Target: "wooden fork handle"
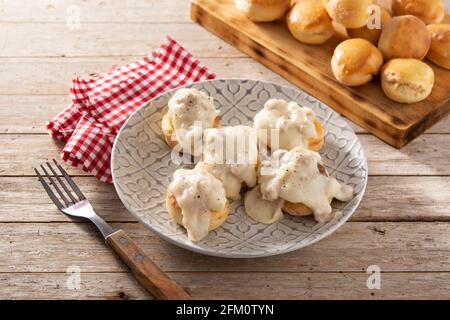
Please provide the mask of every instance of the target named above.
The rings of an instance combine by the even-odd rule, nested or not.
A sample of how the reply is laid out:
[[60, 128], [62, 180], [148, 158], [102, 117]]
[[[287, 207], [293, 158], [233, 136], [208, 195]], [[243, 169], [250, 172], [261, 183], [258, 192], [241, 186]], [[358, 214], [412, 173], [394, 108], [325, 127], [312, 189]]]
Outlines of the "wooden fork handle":
[[128, 266], [137, 279], [156, 299], [167, 300], [192, 300], [192, 297], [180, 286], [166, 275], [136, 244], [123, 230], [119, 230], [106, 237], [106, 241], [111, 247], [122, 259]]

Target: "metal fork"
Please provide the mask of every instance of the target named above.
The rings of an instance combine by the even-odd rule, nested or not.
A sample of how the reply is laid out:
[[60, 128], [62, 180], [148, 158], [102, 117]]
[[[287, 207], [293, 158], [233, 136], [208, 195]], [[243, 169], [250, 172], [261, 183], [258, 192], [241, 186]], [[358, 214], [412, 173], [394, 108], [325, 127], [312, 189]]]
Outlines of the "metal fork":
[[54, 166], [50, 162], [46, 162], [47, 168], [43, 165], [40, 166], [42, 173], [36, 168], [34, 168], [40, 182], [51, 199], [60, 211], [69, 216], [85, 218], [94, 223], [110, 246], [128, 266], [139, 282], [157, 299], [192, 300], [191, 296], [186, 293], [184, 289], [168, 277], [136, 244], [122, 229], [114, 229], [96, 214], [92, 206], [72, 179], [57, 161], [53, 158]]

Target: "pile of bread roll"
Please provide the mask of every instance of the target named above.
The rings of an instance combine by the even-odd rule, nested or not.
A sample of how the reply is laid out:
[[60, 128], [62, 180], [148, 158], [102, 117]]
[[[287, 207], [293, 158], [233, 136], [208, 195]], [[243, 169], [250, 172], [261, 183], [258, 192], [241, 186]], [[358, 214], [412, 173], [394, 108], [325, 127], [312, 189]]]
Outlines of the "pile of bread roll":
[[380, 75], [382, 89], [389, 98], [399, 103], [413, 103], [425, 100], [431, 93], [435, 82], [433, 69], [422, 60], [426, 58], [440, 67], [450, 70], [450, 25], [442, 23], [445, 16], [445, 10], [442, 0], [235, 0], [236, 7], [251, 20], [257, 22], [269, 22], [286, 17], [287, 25], [293, 37], [305, 44], [318, 45], [325, 43], [335, 34], [338, 27], [345, 28], [348, 38], [336, 47], [331, 62], [332, 70], [337, 81], [348, 86], [359, 86], [369, 82], [376, 76]]

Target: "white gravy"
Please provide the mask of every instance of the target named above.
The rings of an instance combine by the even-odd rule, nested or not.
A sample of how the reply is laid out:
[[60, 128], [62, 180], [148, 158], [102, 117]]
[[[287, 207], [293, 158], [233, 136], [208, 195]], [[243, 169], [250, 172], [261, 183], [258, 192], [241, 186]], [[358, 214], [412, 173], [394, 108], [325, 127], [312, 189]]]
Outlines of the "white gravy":
[[332, 219], [332, 208], [330, 204], [333, 198], [343, 201], [349, 201], [353, 196], [353, 188], [349, 186], [339, 183], [335, 178], [327, 176], [319, 171], [319, 164], [321, 164], [321, 156], [316, 152], [306, 150], [299, 147], [289, 151], [281, 150], [274, 152], [270, 161], [265, 161], [261, 164], [259, 180], [263, 200], [275, 201], [280, 198], [293, 203], [301, 203], [312, 209], [316, 221], [321, 222], [325, 222]]
[[255, 186], [257, 181], [257, 163], [258, 159], [257, 138], [253, 128], [246, 126], [236, 126], [234, 127], [227, 127], [206, 129], [204, 132], [203, 143], [203, 167], [210, 172], [223, 183], [228, 198], [235, 200], [240, 199], [240, 191], [244, 182], [249, 187]]
[[261, 111], [255, 116], [254, 123], [254, 127], [257, 131], [259, 141], [271, 148], [272, 152], [279, 149], [287, 150], [291, 150], [296, 147], [308, 148], [310, 138], [317, 138], [318, 134], [314, 122], [316, 117], [314, 111], [307, 107], [301, 107], [295, 102], [287, 102], [281, 99], [269, 99], [266, 103]]
[[262, 197], [259, 186], [257, 186], [246, 193], [244, 200], [245, 209], [247, 214], [254, 220], [261, 223], [267, 224], [271, 224], [282, 219], [283, 215], [282, 208], [285, 201], [280, 198], [273, 201], [265, 200]]
[[182, 222], [187, 231], [190, 241], [198, 241], [206, 237], [209, 232], [210, 216], [209, 211], [224, 211], [227, 203], [224, 189], [221, 182], [199, 166], [192, 170], [180, 169], [176, 170], [173, 176], [173, 180], [168, 189], [174, 196], [178, 205], [182, 211], [183, 218]]
[[[220, 111], [216, 110], [213, 102], [213, 98], [202, 92], [195, 89], [179, 89], [168, 102], [169, 112], [173, 125], [176, 138], [183, 151], [199, 156], [201, 151], [201, 142], [203, 130], [207, 128], [212, 128], [216, 119], [219, 115]], [[196, 143], [200, 143], [200, 148], [193, 148]]]

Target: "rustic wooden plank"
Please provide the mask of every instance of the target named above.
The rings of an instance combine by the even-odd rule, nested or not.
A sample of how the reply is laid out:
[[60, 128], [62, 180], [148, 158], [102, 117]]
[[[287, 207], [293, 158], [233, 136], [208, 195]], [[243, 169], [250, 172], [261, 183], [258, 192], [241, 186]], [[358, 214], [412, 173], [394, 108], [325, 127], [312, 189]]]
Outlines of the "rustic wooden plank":
[[[0, 144], [2, 147], [2, 151], [0, 154], [0, 175], [9, 175], [14, 176], [29, 175], [33, 175], [33, 167], [38, 166], [44, 162], [53, 159], [60, 159], [60, 152], [64, 146], [63, 142], [49, 137], [48, 135], [0, 135]], [[68, 172], [74, 174], [89, 175], [80, 169], [68, 167]]]
[[[80, 30], [72, 30], [64, 24], [42, 23], [0, 23], [0, 57], [35, 57], [86, 56], [121, 56], [134, 55], [143, 56], [149, 53], [164, 41], [166, 35], [172, 35], [180, 44], [197, 57], [210, 57], [212, 53], [216, 57], [243, 57], [242, 53], [236, 49], [194, 23], [185, 24], [147, 23], [136, 24], [132, 23], [84, 23]], [[54, 44], [57, 38], [57, 45]]]
[[70, 102], [69, 95], [63, 95], [46, 96], [38, 95], [22, 95], [16, 96], [4, 95], [0, 95], [0, 133], [13, 133], [18, 134], [22, 133], [29, 134], [42, 134], [47, 132], [44, 124], [51, 119], [67, 106]]
[[[128, 57], [77, 58], [0, 58], [0, 95], [64, 95], [68, 94], [71, 81], [74, 74], [83, 75], [88, 75], [92, 73], [105, 73], [113, 65], [122, 65], [140, 58], [140, 56], [126, 56]], [[235, 78], [260, 79], [275, 82], [282, 85], [291, 85], [290, 83], [260, 64], [248, 58], [225, 59], [219, 58], [202, 58], [201, 62], [221, 78]], [[17, 79], [20, 79], [20, 86], [17, 85]]]
[[448, 148], [450, 141], [450, 135], [422, 135], [401, 150], [391, 147], [372, 136], [366, 135], [360, 135], [359, 138], [364, 148], [368, 161], [370, 174], [375, 175], [448, 175], [450, 172], [450, 148]]
[[[113, 0], [91, 0], [87, 1], [77, 0], [43, 0], [37, 1], [17, 0], [13, 1], [5, 0], [0, 0], [0, 22], [40, 22], [67, 23], [67, 19], [72, 11], [79, 7], [81, 22], [96, 22], [121, 23], [125, 22], [134, 23], [164, 22], [169, 23], [186, 22], [190, 22], [189, 13], [189, 0], [160, 0], [156, 1], [140, 0], [134, 0], [132, 6], [124, 2]], [[450, 2], [444, 1], [447, 6], [447, 10], [450, 10]]]
[[[439, 122], [433, 126], [428, 129], [425, 133], [450, 133], [450, 116], [447, 116], [447, 117], [443, 119]], [[359, 130], [355, 128], [356, 130], [356, 131], [360, 132]]]
[[133, 239], [123, 230], [118, 230], [106, 237], [106, 242], [128, 267], [134, 276], [142, 286], [146, 288], [156, 299], [165, 300], [192, 300], [192, 298], [179, 284], [175, 282], [156, 265], [153, 260], [148, 257], [137, 245]]
[[[102, 299], [150, 298], [107, 247], [89, 223], [74, 223], [56, 211], [34, 177], [13, 177], [32, 173], [30, 166], [57, 155], [62, 144], [55, 144], [47, 136], [19, 135], [44, 133], [43, 123], [69, 103], [65, 96], [73, 73], [104, 72], [111, 65], [133, 60], [147, 53], [158, 44], [166, 33], [171, 34], [221, 77], [235, 77], [238, 69], [241, 77], [271, 80], [283, 84], [288, 82], [206, 32], [186, 22], [188, 1], [163, 0], [159, 1], [135, 0], [131, 6], [113, 0], [71, 1], [65, 0], [32, 2], [0, 0], [0, 57], [18, 56], [22, 58], [0, 58], [0, 160], [0, 173], [11, 177], [0, 177], [0, 238], [0, 298], [9, 299], [49, 298]], [[235, 260], [206, 257], [173, 246], [153, 235], [127, 213], [118, 199], [112, 186], [100, 183], [91, 177], [75, 178], [97, 209], [107, 220], [129, 222], [114, 225], [122, 227], [133, 236], [146, 252], [197, 298], [247, 299], [376, 298], [423, 298], [450, 299], [449, 276], [448, 222], [450, 199], [445, 196], [450, 184], [449, 177], [430, 176], [410, 177], [371, 176], [366, 195], [353, 221], [416, 220], [442, 221], [422, 223], [349, 222], [333, 236], [303, 250], [272, 258]], [[369, 159], [370, 174], [379, 175], [449, 175], [449, 135], [432, 135], [419, 142], [415, 142], [400, 152], [367, 135], [360, 136]], [[367, 290], [365, 268], [372, 264], [380, 265], [382, 272], [382, 290]], [[66, 25], [67, 7], [74, 4], [81, 7], [81, 30], [69, 30]], [[66, 269], [69, 265], [81, 267], [82, 277], [81, 290], [68, 290]], [[434, 133], [450, 133], [450, 122], [449, 118], [428, 131]], [[97, 56], [82, 58], [57, 57], [62, 55]], [[71, 173], [84, 173], [71, 167]], [[112, 54], [116, 57], [97, 57]], [[191, 38], [194, 31], [198, 39]], [[44, 58], [27, 58], [38, 55]], [[366, 131], [354, 126], [361, 133]], [[210, 283], [222, 283], [214, 287]]]
[[450, 216], [450, 177], [423, 177], [411, 176], [407, 177], [391, 176], [369, 176], [367, 188], [360, 206], [357, 211], [352, 220], [355, 221], [450, 221]]
[[[353, 216], [350, 221], [450, 221], [450, 198], [447, 193], [450, 188], [450, 177], [420, 177], [374, 176], [369, 178], [368, 187], [359, 208]], [[46, 197], [37, 179], [33, 177], [0, 177], [0, 222], [67, 222], [72, 220], [59, 212], [49, 198]], [[92, 177], [76, 177], [75, 181], [100, 215], [107, 221], [124, 222], [133, 222], [137, 221], [124, 207], [118, 198], [113, 186], [103, 183]], [[31, 205], [34, 210], [29, 210]]]
[[[388, 222], [384, 223], [362, 222], [348, 222], [333, 235], [313, 245], [300, 250], [279, 256], [254, 259], [230, 259], [210, 257], [191, 252], [171, 244], [154, 235], [140, 223], [113, 223], [115, 227], [123, 228], [151, 258], [165, 271], [177, 271], [272, 272], [361, 272], [374, 264], [380, 266], [384, 272], [449, 272], [450, 268], [448, 235], [450, 231], [450, 225], [446, 223], [428, 222]], [[0, 228], [0, 251], [2, 255], [0, 262], [0, 272], [65, 272], [69, 265], [78, 265], [83, 272], [117, 272], [125, 270], [125, 266], [106, 245], [93, 225], [86, 223], [1, 223]]]
[[[194, 299], [293, 299], [297, 300], [320, 299], [450, 299], [450, 288], [447, 284], [450, 275], [446, 273], [382, 273], [380, 290], [366, 288], [369, 275], [364, 273], [227, 273], [208, 272], [202, 273], [177, 273], [169, 274], [193, 295]], [[66, 284], [69, 275], [64, 273], [40, 273], [20, 274], [0, 274], [3, 290], [0, 291], [0, 299], [152, 299], [149, 295], [139, 286], [129, 273], [82, 273], [79, 290], [69, 290]], [[220, 283], [220, 285], [211, 285], [211, 283]]]
[[[83, 75], [106, 72], [111, 65], [118, 64], [122, 65], [137, 58], [137, 57], [73, 58], [26, 58], [20, 59], [0, 58], [0, 133], [44, 133], [46, 129], [41, 125], [71, 102], [66, 95], [74, 72]], [[282, 85], [296, 87], [262, 65], [249, 58], [227, 59], [203, 58], [202, 62], [222, 78], [229, 78], [236, 77], [236, 70], [242, 70], [241, 77], [244, 73], [246, 78], [258, 79], [275, 82]], [[428, 130], [427, 133], [450, 133], [450, 116]], [[349, 121], [354, 130], [359, 133], [366, 133], [366, 130]], [[21, 85], [17, 86], [16, 79], [20, 77]]]
[[137, 282], [130, 273], [81, 273], [79, 289], [75, 289], [74, 284], [68, 286], [66, 282], [73, 283], [69, 278], [70, 273], [14, 273], [12, 274], [0, 274], [0, 280], [2, 283], [2, 290], [0, 290], [0, 299], [6, 300], [17, 299], [23, 300], [36, 299], [50, 299], [54, 300], [67, 299], [97, 300], [98, 299], [117, 300], [140, 299], [153, 299]]
[[428, 128], [450, 113], [450, 74], [443, 69], [432, 65], [436, 79], [433, 91], [427, 99], [418, 103], [406, 105], [394, 102], [385, 96], [378, 82], [373, 81], [362, 86], [352, 88], [344, 86], [337, 82], [331, 70], [330, 63], [335, 47], [344, 39], [337, 36], [321, 46], [314, 46], [303, 44], [292, 37], [284, 21], [274, 23], [256, 24], [236, 9], [233, 0], [191, 0], [191, 15], [192, 19], [251, 57], [267, 66], [287, 79], [302, 87], [311, 94], [319, 98], [358, 124], [388, 143], [398, 148], [402, 147], [421, 134]]
[[123, 1], [109, 0], [91, 0], [87, 1], [75, 0], [44, 0], [36, 1], [16, 0], [12, 1], [6, 0], [0, 0], [0, 22], [46, 22], [61, 23], [65, 24], [72, 14], [80, 13], [81, 24], [89, 22], [125, 23], [145, 23], [164, 22], [168, 23], [189, 22], [189, 1], [185, 0], [180, 1], [164, 0], [153, 1], [143, 0], [134, 0], [131, 5], [127, 2]]
[[[27, 222], [69, 222], [73, 220], [60, 212], [46, 195], [39, 182], [36, 177], [0, 177], [0, 210], [0, 222], [12, 222], [16, 221]], [[96, 210], [105, 220], [110, 221], [136, 222], [137, 221], [124, 207], [118, 197], [112, 184], [103, 183], [93, 177], [74, 177], [75, 181], [85, 195], [90, 201]], [[31, 206], [34, 210], [29, 210]]]
[[[374, 136], [362, 134], [359, 138], [365, 150], [369, 166], [369, 174], [374, 175], [415, 175], [419, 176], [434, 175], [450, 175], [450, 148], [446, 147], [450, 144], [450, 134], [430, 134], [421, 136], [402, 150], [398, 150], [385, 144]], [[32, 167], [46, 160], [58, 157], [63, 144], [59, 141], [53, 140], [46, 135], [0, 135], [0, 144], [2, 148], [0, 155], [0, 176], [23, 175], [34, 175]], [[68, 168], [72, 174], [85, 174], [78, 168]]]
[[[22, 134], [20, 133], [31, 134], [40, 134], [47, 133], [43, 124], [65, 108], [70, 102], [68, 95], [15, 95], [13, 96], [0, 94], [0, 134], [9, 133]], [[426, 131], [425, 133], [450, 133], [450, 116]], [[367, 133], [367, 131], [350, 121], [349, 124], [357, 133]], [[280, 84], [279, 79], [272, 79]]]

